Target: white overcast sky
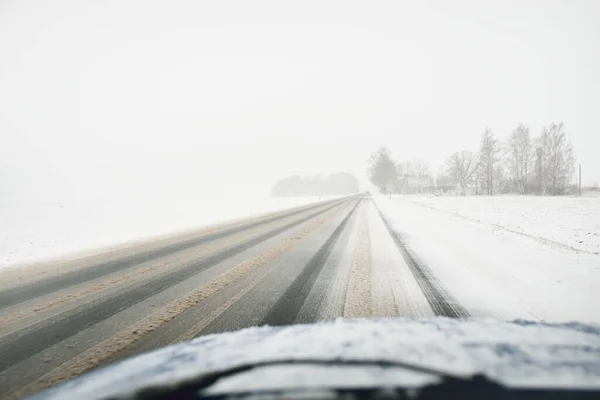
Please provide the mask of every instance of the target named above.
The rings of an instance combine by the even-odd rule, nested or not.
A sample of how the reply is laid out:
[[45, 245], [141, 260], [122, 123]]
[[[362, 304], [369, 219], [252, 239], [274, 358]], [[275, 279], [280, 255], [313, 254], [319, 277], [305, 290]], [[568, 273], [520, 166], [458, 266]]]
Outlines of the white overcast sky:
[[480, 133], [488, 126], [503, 138], [520, 122], [528, 124], [536, 136], [544, 124], [563, 121], [584, 170], [584, 183], [600, 182], [600, 1], [333, 1], [69, 0], [0, 0], [0, 194], [6, 197], [55, 199], [81, 195], [159, 196], [167, 192], [178, 195], [216, 190], [268, 190], [275, 180], [293, 173], [352, 171], [363, 179], [366, 159], [379, 145], [388, 145], [398, 159], [425, 158], [431, 160], [435, 171], [454, 150], [477, 149]]

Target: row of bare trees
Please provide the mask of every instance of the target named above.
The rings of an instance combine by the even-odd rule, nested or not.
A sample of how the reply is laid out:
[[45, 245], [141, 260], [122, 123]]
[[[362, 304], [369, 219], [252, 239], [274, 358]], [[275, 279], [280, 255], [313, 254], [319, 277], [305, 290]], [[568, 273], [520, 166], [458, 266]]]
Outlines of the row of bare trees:
[[575, 158], [573, 147], [567, 139], [563, 123], [553, 123], [543, 128], [539, 137], [532, 137], [528, 126], [520, 123], [505, 141], [500, 141], [490, 129], [486, 129], [481, 136], [479, 152], [463, 151], [452, 154], [446, 162], [446, 179], [457, 185], [464, 196], [467, 192], [492, 195], [499, 192], [538, 193], [556, 195], [565, 194], [573, 177]]
[[[461, 194], [483, 194], [492, 195], [500, 192], [533, 193], [559, 195], [567, 192], [573, 176], [575, 159], [573, 147], [567, 139], [563, 123], [553, 123], [543, 129], [539, 136], [532, 137], [528, 126], [520, 123], [505, 140], [501, 140], [488, 128], [481, 134], [479, 151], [461, 151], [453, 153], [447, 160], [444, 169], [438, 173], [435, 184], [437, 188], [451, 189], [458, 188]], [[371, 156], [368, 174], [372, 182], [383, 193], [420, 193], [425, 186], [434, 190], [428, 162], [419, 158], [410, 162], [396, 162], [386, 147], [382, 147]]]
[[424, 187], [433, 185], [433, 178], [430, 173], [430, 166], [428, 161], [421, 159], [415, 159], [411, 161], [399, 162], [395, 161], [392, 157], [390, 151], [387, 147], [381, 147], [376, 152], [371, 155], [367, 172], [372, 183], [383, 193], [406, 193], [409, 189], [415, 192], [420, 192]]

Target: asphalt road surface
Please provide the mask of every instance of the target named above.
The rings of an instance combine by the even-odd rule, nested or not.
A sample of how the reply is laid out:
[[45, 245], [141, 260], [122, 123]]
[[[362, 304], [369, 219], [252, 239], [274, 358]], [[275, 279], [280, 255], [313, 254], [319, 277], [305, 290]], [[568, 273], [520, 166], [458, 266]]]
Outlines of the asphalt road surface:
[[0, 277], [0, 398], [19, 398], [119, 359], [203, 335], [235, 330], [251, 326], [307, 323], [344, 317], [377, 317], [390, 316], [429, 317], [437, 315], [458, 318], [487, 315], [487, 311], [464, 306], [437, 278], [444, 270], [432, 271], [369, 197], [354, 196], [277, 212], [255, 218], [212, 227], [178, 236], [111, 250], [101, 254], [2, 273]]

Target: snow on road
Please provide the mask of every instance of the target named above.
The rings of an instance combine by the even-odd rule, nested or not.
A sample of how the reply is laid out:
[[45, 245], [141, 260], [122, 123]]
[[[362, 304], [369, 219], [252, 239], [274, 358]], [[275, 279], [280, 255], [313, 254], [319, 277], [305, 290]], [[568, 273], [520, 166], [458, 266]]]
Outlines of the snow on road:
[[474, 317], [492, 317], [505, 320], [521, 318], [530, 320], [600, 322], [600, 314], [597, 309], [597, 295], [600, 291], [600, 256], [541, 243], [528, 237], [512, 233], [489, 224], [476, 222], [448, 213], [417, 205], [413, 201], [403, 198], [388, 199], [384, 197], [377, 197], [375, 201], [392, 226], [402, 237], [410, 251], [415, 253], [433, 272], [441, 283]]
[[[57, 257], [69, 254], [168, 234], [244, 217], [256, 216], [265, 213], [319, 201], [319, 197], [278, 198], [230, 196], [225, 197], [208, 194], [201, 199], [180, 199], [176, 202], [167, 202], [151, 198], [132, 201], [114, 196], [102, 199], [93, 199], [53, 202], [22, 201], [10, 203], [0, 201], [0, 268]], [[322, 201], [332, 197], [322, 197]]]
[[506, 229], [579, 250], [599, 254], [600, 250], [600, 197], [552, 197], [504, 195], [496, 196], [424, 196], [411, 195], [402, 197], [403, 200], [452, 213], [481, 222], [502, 227]]
[[369, 204], [367, 209], [369, 218], [370, 237], [372, 249], [371, 256], [373, 288], [372, 301], [372, 314], [376, 317], [394, 316], [399, 315], [414, 317], [432, 317], [434, 314], [425, 296], [395, 244], [377, 211], [373, 204]]

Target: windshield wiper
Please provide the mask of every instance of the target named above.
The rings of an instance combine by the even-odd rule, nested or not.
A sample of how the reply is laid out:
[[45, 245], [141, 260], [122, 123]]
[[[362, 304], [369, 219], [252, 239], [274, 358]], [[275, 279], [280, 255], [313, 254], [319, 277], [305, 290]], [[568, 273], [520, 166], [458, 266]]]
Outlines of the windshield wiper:
[[[132, 397], [136, 399], [154, 399], [166, 397], [173, 398], [201, 398], [200, 391], [209, 388], [219, 380], [258, 368], [273, 366], [298, 365], [331, 366], [350, 366], [396, 368], [400, 368], [412, 371], [436, 376], [440, 378], [442, 383], [462, 383], [470, 385], [476, 381], [481, 381], [481, 376], [462, 375], [423, 366], [400, 361], [378, 360], [362, 360], [338, 358], [328, 359], [293, 358], [289, 359], [280, 359], [245, 363], [199, 375], [190, 379], [179, 381], [173, 384], [142, 388]], [[484, 378], [485, 382], [502, 387]]]

